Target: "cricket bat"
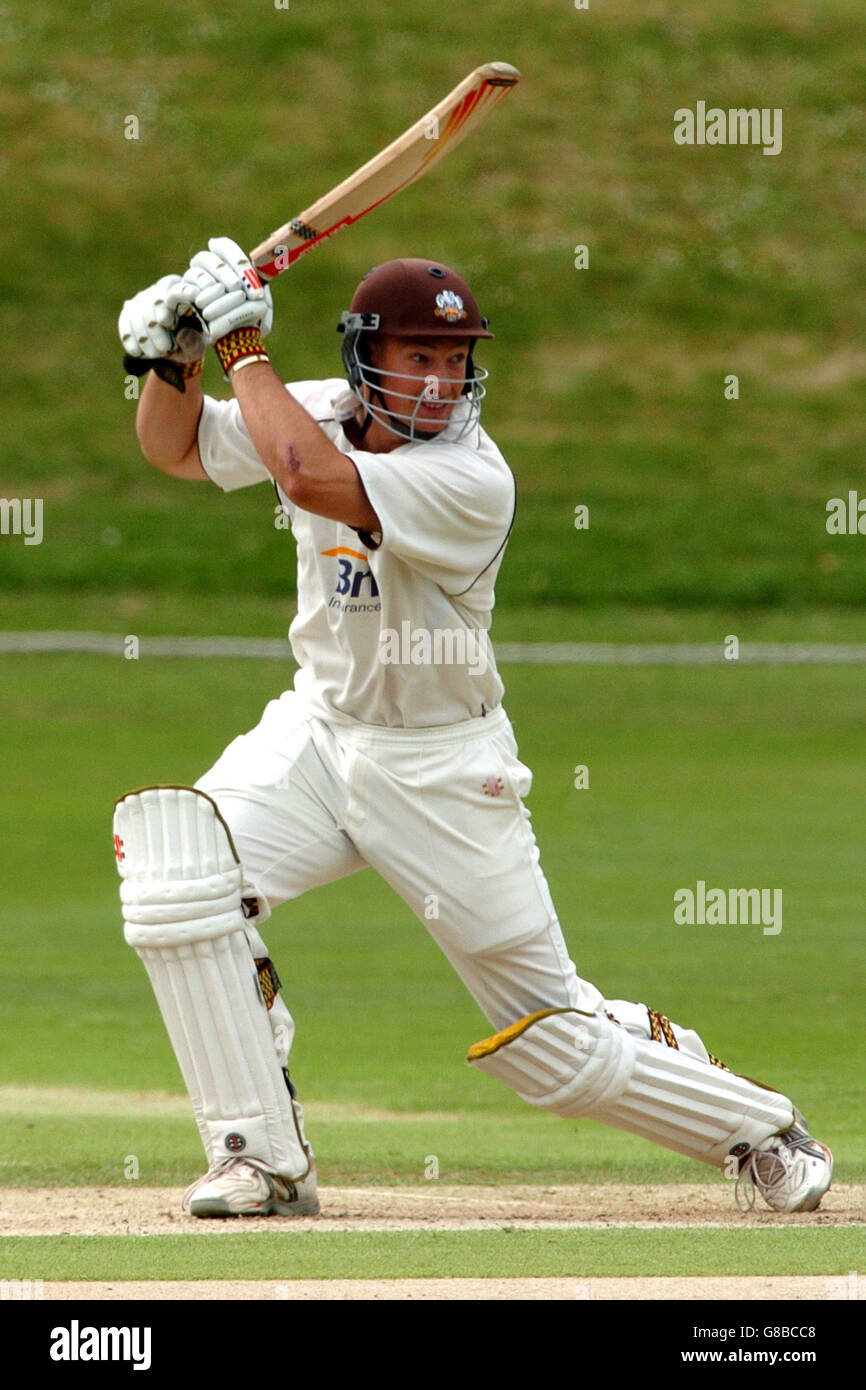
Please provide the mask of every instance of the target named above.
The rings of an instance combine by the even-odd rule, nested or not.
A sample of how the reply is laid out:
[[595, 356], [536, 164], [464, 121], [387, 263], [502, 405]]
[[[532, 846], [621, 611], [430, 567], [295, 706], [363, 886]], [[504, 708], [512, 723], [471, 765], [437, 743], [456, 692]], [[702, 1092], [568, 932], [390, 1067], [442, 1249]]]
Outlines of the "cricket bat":
[[388, 146], [306, 210], [277, 230], [249, 254], [262, 280], [272, 280], [318, 244], [363, 217], [430, 171], [474, 129], [518, 82], [520, 75], [516, 68], [504, 62], [492, 62], [477, 67], [458, 86]]
[[[263, 282], [274, 279], [317, 245], [358, 220], [428, 173], [478, 125], [521, 79], [518, 70], [506, 62], [490, 62], [475, 69], [443, 99], [388, 146], [306, 210], [277, 230], [249, 254]], [[151, 369], [180, 391], [184, 388], [180, 367], [166, 358], [151, 360], [124, 356], [124, 369], [138, 377]], [[201, 355], [201, 322], [191, 309], [184, 317], [175, 339], [189, 360]]]

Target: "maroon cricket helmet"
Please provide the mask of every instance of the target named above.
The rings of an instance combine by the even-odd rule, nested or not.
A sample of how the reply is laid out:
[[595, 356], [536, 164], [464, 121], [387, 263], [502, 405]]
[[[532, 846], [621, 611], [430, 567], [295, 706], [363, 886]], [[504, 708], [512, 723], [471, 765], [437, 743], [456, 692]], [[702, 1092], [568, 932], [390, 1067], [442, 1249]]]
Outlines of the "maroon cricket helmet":
[[[448, 267], [433, 261], [417, 258], [403, 258], [390, 261], [372, 269], [361, 279], [351, 302], [349, 314], [364, 316], [363, 327], [375, 334], [402, 337], [466, 336], [473, 340], [493, 337], [469, 287], [463, 279]], [[377, 320], [375, 326], [370, 321], [374, 316]]]

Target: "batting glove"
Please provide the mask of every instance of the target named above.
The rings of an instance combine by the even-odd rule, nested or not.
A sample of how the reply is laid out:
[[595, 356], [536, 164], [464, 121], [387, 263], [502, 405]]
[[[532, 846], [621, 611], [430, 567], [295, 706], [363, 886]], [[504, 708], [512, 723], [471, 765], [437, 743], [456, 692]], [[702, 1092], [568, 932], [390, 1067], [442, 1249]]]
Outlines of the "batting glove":
[[189, 325], [183, 326], [181, 320], [190, 303], [176, 298], [172, 292], [184, 282], [179, 275], [169, 274], [125, 302], [118, 319], [118, 330], [126, 355], [138, 359], [151, 360], [164, 358], [185, 363], [203, 355], [206, 346], [199, 333], [190, 338]]
[[273, 325], [273, 303], [270, 289], [263, 284], [249, 258], [237, 243], [226, 237], [209, 239], [208, 250], [195, 254], [183, 279], [168, 292], [168, 304], [173, 307], [191, 306], [202, 322], [209, 346], [236, 329], [256, 328], [263, 338]]
[[177, 300], [173, 294], [182, 282], [180, 275], [170, 274], [125, 302], [118, 319], [118, 330], [124, 349], [124, 369], [129, 374], [140, 377], [151, 371], [181, 392], [185, 390], [185, 380], [200, 373], [207, 344], [201, 322], [186, 302]]

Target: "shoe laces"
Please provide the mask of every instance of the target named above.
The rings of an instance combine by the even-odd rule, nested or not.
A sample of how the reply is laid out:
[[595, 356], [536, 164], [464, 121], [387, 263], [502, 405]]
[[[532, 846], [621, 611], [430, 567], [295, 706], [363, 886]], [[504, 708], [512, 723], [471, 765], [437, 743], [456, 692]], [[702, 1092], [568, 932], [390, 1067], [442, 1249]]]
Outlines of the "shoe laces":
[[755, 1205], [757, 1189], [766, 1197], [784, 1186], [798, 1164], [801, 1170], [805, 1168], [805, 1158], [795, 1151], [802, 1149], [815, 1154], [815, 1149], [808, 1148], [815, 1143], [810, 1134], [798, 1126], [774, 1138], [773, 1146], [768, 1149], [752, 1149], [744, 1160], [735, 1187], [735, 1201], [739, 1210], [749, 1212]]

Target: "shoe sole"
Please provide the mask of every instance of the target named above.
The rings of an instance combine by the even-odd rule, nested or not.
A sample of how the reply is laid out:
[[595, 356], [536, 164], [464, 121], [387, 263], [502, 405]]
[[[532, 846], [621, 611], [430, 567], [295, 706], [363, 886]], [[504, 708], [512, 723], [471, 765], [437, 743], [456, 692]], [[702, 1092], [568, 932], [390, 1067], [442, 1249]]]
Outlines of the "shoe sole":
[[261, 1205], [242, 1210], [235, 1209], [226, 1201], [218, 1198], [197, 1200], [193, 1198], [189, 1205], [190, 1214], [197, 1217], [214, 1218], [227, 1218], [243, 1216], [265, 1216], [276, 1215], [290, 1217], [317, 1216], [320, 1210], [318, 1198], [307, 1198], [293, 1202], [282, 1202], [275, 1199]]

